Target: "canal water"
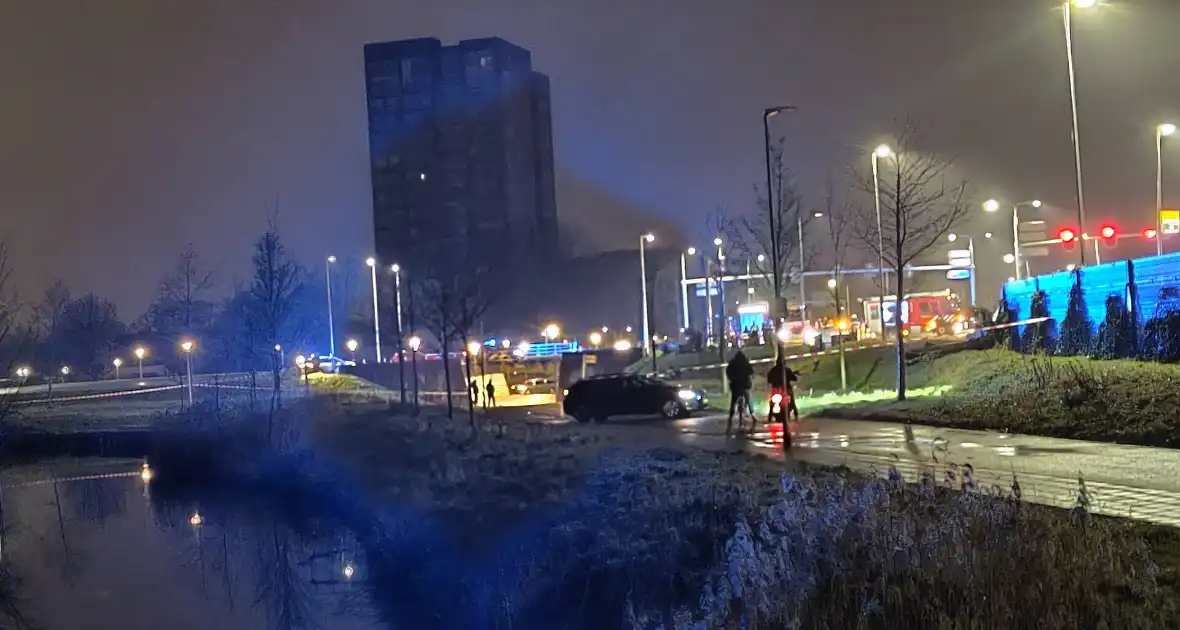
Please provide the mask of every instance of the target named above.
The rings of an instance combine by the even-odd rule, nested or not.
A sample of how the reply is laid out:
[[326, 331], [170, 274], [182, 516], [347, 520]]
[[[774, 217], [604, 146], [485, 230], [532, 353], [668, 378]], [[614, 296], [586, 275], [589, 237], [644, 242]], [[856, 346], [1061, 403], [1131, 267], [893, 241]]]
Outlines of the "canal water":
[[248, 510], [155, 496], [139, 462], [81, 461], [73, 460], [0, 471], [0, 628], [36, 627], [47, 630], [120, 629], [126, 630], [297, 629], [345, 630], [393, 627], [382, 621], [366, 588], [366, 562], [360, 545], [348, 531], [325, 522], [287, 523], [264, 507]]

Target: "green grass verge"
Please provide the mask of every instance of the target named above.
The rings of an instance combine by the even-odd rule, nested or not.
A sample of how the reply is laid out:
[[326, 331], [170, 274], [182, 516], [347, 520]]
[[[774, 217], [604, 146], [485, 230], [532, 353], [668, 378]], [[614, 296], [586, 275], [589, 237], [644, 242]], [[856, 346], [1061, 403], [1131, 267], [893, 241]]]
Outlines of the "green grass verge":
[[1075, 357], [1058, 358], [1030, 356], [999, 350], [961, 352], [916, 364], [909, 369], [910, 385], [935, 395], [917, 396], [900, 404], [883, 395], [880, 400], [853, 401], [825, 412], [848, 417], [910, 421], [923, 424], [1155, 446], [1180, 447], [1180, 396], [1176, 396], [1176, 383], [1180, 381], [1180, 366], [1126, 360], [1106, 361]]

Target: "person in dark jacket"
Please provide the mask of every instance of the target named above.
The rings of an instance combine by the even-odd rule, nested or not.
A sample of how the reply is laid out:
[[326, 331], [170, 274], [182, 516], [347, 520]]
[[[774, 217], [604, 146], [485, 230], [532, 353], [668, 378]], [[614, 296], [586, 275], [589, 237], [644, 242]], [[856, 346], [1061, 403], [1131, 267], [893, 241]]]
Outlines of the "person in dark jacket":
[[779, 357], [767, 375], [767, 380], [773, 392], [775, 390], [784, 391], [789, 399], [788, 408], [788, 416], [793, 412], [794, 418], [798, 422], [798, 410], [793, 389], [793, 385], [798, 379], [798, 375]]
[[754, 370], [745, 354], [739, 349], [727, 364], [725, 372], [729, 384], [731, 395], [727, 425], [727, 434], [731, 433], [735, 408], [739, 418], [739, 429], [742, 424], [742, 417], [746, 409], [750, 407], [749, 394], [752, 384]]

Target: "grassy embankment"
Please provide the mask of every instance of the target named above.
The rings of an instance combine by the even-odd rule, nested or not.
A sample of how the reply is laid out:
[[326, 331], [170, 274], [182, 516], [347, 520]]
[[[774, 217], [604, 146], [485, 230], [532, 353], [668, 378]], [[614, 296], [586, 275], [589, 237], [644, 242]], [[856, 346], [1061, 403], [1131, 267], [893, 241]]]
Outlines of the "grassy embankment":
[[[485, 426], [474, 440], [464, 425], [435, 420], [433, 426], [393, 416], [376, 405], [325, 408], [312, 424], [312, 443], [341, 463], [374, 503], [425, 513], [470, 563], [449, 571], [478, 570], [468, 599], [436, 602], [438, 606], [478, 608], [491, 628], [500, 622], [560, 628], [649, 627], [652, 619], [672, 614], [680, 627], [734, 629], [744, 613], [749, 628], [810, 627], [895, 627], [918, 628], [1007, 627], [1071, 628], [1092, 627], [1156, 628], [1176, 625], [1175, 588], [1180, 537], [1173, 531], [1030, 505], [1002, 494], [934, 487], [933, 478], [908, 486], [896, 474], [886, 481], [839, 470], [776, 463], [762, 458], [668, 446], [666, 433], [618, 432], [607, 427], [508, 424]], [[640, 622], [620, 626], [620, 616]]]
[[[1001, 350], [965, 350], [939, 357], [915, 360], [908, 369], [909, 399], [903, 403], [894, 402], [894, 362], [891, 348], [880, 348], [846, 354], [849, 391], [841, 393], [838, 358], [830, 355], [789, 362], [800, 375], [798, 390], [801, 411], [850, 418], [903, 421], [932, 425], [1156, 446], [1180, 447], [1180, 402], [1175, 383], [1180, 381], [1180, 366], [1125, 360], [1109, 361], [1075, 357], [1028, 356]], [[680, 381], [706, 388], [720, 407], [723, 403], [717, 378], [685, 378]], [[758, 377], [754, 394], [756, 404], [766, 396], [764, 379]]]

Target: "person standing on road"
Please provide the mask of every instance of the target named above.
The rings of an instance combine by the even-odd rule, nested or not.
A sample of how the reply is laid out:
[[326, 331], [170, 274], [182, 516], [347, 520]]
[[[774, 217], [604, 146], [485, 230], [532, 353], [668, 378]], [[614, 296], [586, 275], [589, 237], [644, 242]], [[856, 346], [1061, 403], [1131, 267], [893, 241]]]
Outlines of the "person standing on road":
[[495, 391], [495, 387], [491, 379], [489, 379], [486, 384], [485, 395], [485, 400], [488, 407], [496, 407]]
[[475, 378], [470, 381], [469, 387], [470, 403], [472, 407], [478, 405], [480, 397], [480, 389], [478, 381]]
[[749, 405], [749, 392], [752, 387], [753, 368], [743, 351], [739, 349], [727, 364], [725, 371], [731, 393], [726, 433], [728, 435], [732, 433], [732, 426], [735, 409], [739, 417], [739, 429], [742, 423], [742, 416], [745, 410]]

